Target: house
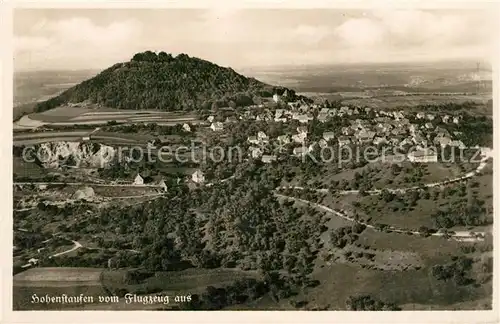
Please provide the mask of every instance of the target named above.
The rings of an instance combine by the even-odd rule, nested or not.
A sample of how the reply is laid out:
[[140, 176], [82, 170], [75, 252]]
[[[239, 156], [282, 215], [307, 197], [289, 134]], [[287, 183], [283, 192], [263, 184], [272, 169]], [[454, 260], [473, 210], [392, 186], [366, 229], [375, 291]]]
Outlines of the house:
[[192, 181], [200, 184], [205, 182], [205, 177], [202, 171], [200, 170], [196, 170], [192, 175]]
[[275, 120], [276, 118], [280, 118], [282, 117], [284, 113], [284, 109], [276, 109], [275, 114]]
[[453, 123], [458, 124], [459, 124], [460, 120], [460, 117], [459, 116], [455, 116], [453, 119]]
[[337, 114], [337, 109], [333, 108], [334, 109], [329, 109], [329, 116], [332, 117], [336, 116]]
[[403, 140], [399, 142], [399, 147], [401, 148], [405, 146], [409, 146], [413, 145], [413, 141], [412, 140], [408, 138], [404, 138]]
[[251, 153], [251, 157], [255, 159], [259, 158], [263, 153], [261, 149], [257, 147], [250, 147], [249, 149]]
[[185, 125], [184, 123], [182, 129], [187, 132], [191, 132], [191, 128], [190, 128], [189, 124], [185, 123]]
[[298, 119], [299, 123], [308, 123], [309, 119], [310, 118], [306, 115], [302, 114], [302, 115], [297, 116], [297, 121]]
[[387, 139], [384, 137], [375, 137], [373, 140], [373, 144], [375, 145], [379, 145], [388, 143]]
[[274, 155], [262, 155], [261, 161], [264, 163], [270, 163], [274, 161], [276, 161], [276, 156]]
[[252, 136], [248, 137], [247, 141], [252, 144], [258, 144], [260, 143], [257, 137], [258, 136]]
[[219, 131], [223, 130], [223, 124], [220, 122], [215, 122], [211, 124], [210, 128], [214, 131]]
[[465, 149], [466, 147], [464, 143], [460, 140], [454, 140], [449, 143], [449, 146], [454, 147], [456, 147], [460, 149]]
[[347, 145], [352, 142], [351, 141], [349, 137], [344, 136], [340, 136], [338, 139], [338, 143], [340, 147], [341, 146]]
[[273, 101], [276, 103], [278, 103], [280, 99], [280, 96], [278, 94], [274, 94], [273, 97]]
[[432, 123], [425, 123], [425, 128], [428, 129], [433, 129], [434, 127]]
[[268, 136], [262, 131], [259, 131], [257, 135], [257, 139], [262, 142], [268, 142], [269, 140]]
[[322, 114], [328, 115], [329, 113], [329, 108], [322, 108], [319, 113]]
[[166, 193], [168, 190], [168, 188], [164, 180], [162, 179], [158, 184]]
[[234, 116], [228, 116], [225, 121], [227, 123], [236, 123], [238, 121], [236, 117]]
[[29, 264], [34, 265], [38, 264], [39, 260], [35, 258], [30, 258], [28, 261]]
[[278, 142], [283, 143], [281, 144], [286, 144], [290, 143], [290, 139], [288, 135], [281, 135], [277, 137]]
[[404, 118], [404, 114], [403, 113], [399, 111], [400, 112], [393, 112], [393, 115], [395, 119], [399, 120]]
[[305, 147], [301, 146], [303, 147], [297, 147], [293, 149], [293, 154], [298, 157], [303, 156], [309, 152], [309, 148]]
[[300, 126], [296, 128], [297, 132], [297, 133], [302, 134], [302, 133], [307, 135], [308, 131], [308, 128], [304, 126]]
[[354, 134], [354, 130], [350, 127], [342, 127], [341, 131], [343, 135], [349, 136]]
[[364, 129], [362, 130], [356, 134], [356, 138], [361, 142], [369, 142], [373, 140], [373, 138], [376, 134], [375, 132]]
[[210, 124], [211, 123], [215, 120], [215, 117], [211, 115], [211, 116], [208, 117], [207, 120]]
[[449, 137], [450, 135], [447, 129], [443, 128], [438, 126], [439, 127], [436, 127], [435, 131], [437, 135], [435, 136], [438, 137], [447, 136]]
[[433, 150], [429, 148], [423, 148], [425, 149], [416, 150], [409, 153], [408, 156], [409, 161], [418, 163], [422, 163], [437, 162], [437, 157], [438, 159], [437, 153]]
[[444, 115], [442, 118], [442, 122], [444, 123], [448, 123], [449, 122], [451, 117], [448, 115]]
[[417, 133], [413, 135], [412, 140], [415, 144], [420, 144], [425, 145], [427, 144], [427, 140], [423, 137], [421, 133]]
[[328, 141], [332, 140], [335, 136], [334, 137], [334, 132], [324, 132], [323, 135], [323, 139], [328, 142]]
[[431, 114], [427, 114], [426, 116], [427, 120], [431, 121], [435, 119], [435, 116]]
[[418, 119], [422, 119], [425, 118], [425, 114], [422, 112], [420, 112], [416, 114], [416, 118]]
[[322, 122], [323, 123], [327, 121], [328, 117], [328, 115], [326, 114], [320, 113], [317, 118], [319, 122]]
[[450, 138], [446, 136], [441, 136], [443, 137], [436, 137], [435, 140], [436, 144], [438, 144], [442, 147], [445, 147], [450, 145], [452, 141], [451, 138]]
[[87, 142], [85, 141], [90, 141], [90, 136], [84, 136], [83, 138], [82, 136], [82, 141]]
[[144, 181], [143, 176], [142, 178], [140, 174], [137, 174], [137, 175], [134, 180], [133, 184], [136, 185], [144, 185]]
[[292, 141], [296, 142], [297, 143], [303, 144], [305, 141], [307, 137], [307, 133], [300, 133], [292, 136]]
[[328, 147], [328, 144], [326, 140], [324, 139], [320, 139], [318, 142], [318, 144], [320, 148], [324, 148]]

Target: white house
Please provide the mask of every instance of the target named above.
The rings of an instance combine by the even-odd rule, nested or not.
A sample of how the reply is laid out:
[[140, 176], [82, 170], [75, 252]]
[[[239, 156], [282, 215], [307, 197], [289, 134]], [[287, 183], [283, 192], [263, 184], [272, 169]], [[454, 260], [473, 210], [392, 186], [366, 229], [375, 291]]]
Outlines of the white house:
[[137, 185], [142, 185], [144, 184], [144, 180], [141, 176], [140, 174], [137, 174], [136, 178], [135, 176], [134, 183], [132, 184]]
[[320, 148], [324, 148], [328, 147], [328, 144], [326, 140], [324, 139], [320, 139], [318, 142], [318, 144]]
[[298, 157], [302, 156], [308, 153], [309, 152], [309, 148], [305, 147], [297, 147], [293, 149], [293, 154]]
[[277, 137], [278, 142], [283, 143], [281, 144], [286, 144], [290, 143], [290, 139], [288, 135], [284, 134], [286, 135], [281, 135]]
[[433, 150], [429, 148], [426, 148], [414, 151], [413, 151], [408, 154], [408, 157], [409, 161], [414, 162], [420, 163], [437, 162], [438, 157], [436, 152]]
[[251, 147], [249, 148], [251, 156], [251, 157], [255, 159], [261, 157], [263, 153], [261, 149], [257, 147]]
[[460, 149], [465, 149], [466, 147], [464, 143], [460, 140], [454, 140], [449, 143], [449, 145], [452, 147], [456, 147]]
[[257, 134], [257, 137], [259, 141], [266, 142], [270, 139], [268, 137], [263, 131], [259, 131]]
[[351, 142], [349, 138], [345, 136], [340, 136], [338, 139], [339, 146], [342, 146], [347, 145]]
[[33, 264], [31, 265], [35, 265], [38, 264], [39, 260], [35, 258], [30, 258], [28, 261], [28, 263]]
[[211, 124], [210, 128], [214, 131], [219, 131], [223, 130], [223, 124], [220, 122], [215, 122]]
[[416, 114], [416, 118], [418, 119], [422, 119], [425, 118], [425, 114], [422, 112], [420, 112]]
[[453, 118], [453, 123], [458, 124], [459, 124], [460, 121], [460, 117], [457, 116]]
[[307, 138], [307, 134], [305, 133], [302, 133], [298, 134], [292, 135], [292, 140], [297, 143], [303, 144], [304, 143], [306, 138]]
[[263, 163], [270, 163], [274, 161], [276, 161], [276, 156], [274, 155], [263, 155], [261, 159]]
[[182, 127], [184, 131], [189, 132], [191, 132], [191, 127], [189, 126], [190, 125], [186, 123], [182, 125], [184, 126]]
[[308, 131], [307, 127], [303, 126], [300, 126], [296, 128], [297, 132], [297, 133], [302, 134], [306, 134], [307, 136]]
[[258, 140], [257, 136], [252, 136], [248, 137], [247, 141], [252, 144], [259, 144], [259, 140]]
[[297, 121], [298, 119], [299, 123], [304, 123], [302, 124], [308, 123], [309, 119], [307, 115], [301, 115], [297, 116]]
[[159, 182], [159, 186], [166, 192], [168, 191], [168, 188], [164, 180], [163, 179]]
[[200, 170], [196, 170], [192, 175], [192, 181], [200, 184], [205, 182], [205, 177], [202, 171]]
[[215, 117], [211, 115], [211, 117], [210, 115], [207, 119], [208, 122], [212, 123], [214, 121]]
[[323, 135], [323, 139], [328, 142], [328, 141], [332, 140], [335, 136], [334, 137], [334, 132], [324, 132]]
[[280, 99], [280, 96], [278, 94], [274, 94], [273, 97], [273, 101], [276, 103], [278, 103]]

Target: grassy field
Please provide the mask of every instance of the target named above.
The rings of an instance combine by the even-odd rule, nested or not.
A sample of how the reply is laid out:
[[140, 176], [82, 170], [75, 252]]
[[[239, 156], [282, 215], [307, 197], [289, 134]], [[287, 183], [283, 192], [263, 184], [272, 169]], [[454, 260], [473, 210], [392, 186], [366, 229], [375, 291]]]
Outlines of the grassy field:
[[[174, 303], [173, 298], [178, 295], [183, 296], [204, 292], [207, 286], [221, 286], [232, 284], [236, 279], [245, 278], [258, 278], [257, 273], [232, 269], [190, 269], [172, 272], [158, 272], [138, 283], [130, 284], [124, 280], [127, 270], [110, 270], [94, 268], [33, 268], [14, 276], [14, 309], [20, 310], [47, 309], [76, 309], [80, 308], [91, 309], [130, 309], [159, 308], [163, 305], [153, 305], [144, 307], [144, 305], [126, 305], [122, 298], [119, 303], [107, 304], [99, 304], [96, 296], [106, 296], [108, 292], [122, 288], [137, 294], [160, 293], [168, 295], [171, 299], [170, 303]], [[64, 294], [75, 296], [82, 294], [89, 296], [94, 296], [94, 304], [86, 305], [62, 304], [31, 304], [32, 293], [41, 296], [50, 295], [54, 296]]]
[[13, 310], [50, 310], [63, 309], [76, 306], [68, 304], [42, 304], [32, 303], [32, 295], [35, 294], [40, 297], [45, 295], [58, 296], [65, 294], [69, 296], [77, 296], [81, 294], [92, 296], [96, 299], [100, 295], [104, 295], [104, 291], [99, 280], [102, 269], [92, 268], [33, 268], [15, 275], [13, 279]]

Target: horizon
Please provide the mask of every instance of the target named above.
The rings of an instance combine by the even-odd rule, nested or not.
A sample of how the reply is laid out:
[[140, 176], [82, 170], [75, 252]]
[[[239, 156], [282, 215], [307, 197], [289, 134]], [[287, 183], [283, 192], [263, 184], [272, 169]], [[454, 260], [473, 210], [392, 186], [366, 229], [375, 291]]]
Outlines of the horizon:
[[447, 60], [486, 61], [490, 62], [494, 37], [491, 32], [494, 22], [493, 17], [488, 10], [356, 10], [331, 9], [215, 9], [208, 9], [39, 9], [14, 9], [14, 69], [18, 71], [49, 70], [101, 70], [116, 63], [130, 60], [134, 53], [150, 50], [156, 52], [163, 51], [176, 55], [183, 53], [210, 61], [221, 66], [237, 69], [265, 68], [283, 66], [296, 66], [407, 63], [416, 64]]
[[[258, 65], [236, 68], [231, 66], [227, 66], [212, 62], [213, 63], [225, 68], [231, 68], [243, 72], [256, 70], [279, 71], [292, 69], [311, 68], [344, 67], [379, 67], [383, 66], [420, 67], [431, 67], [431, 65], [436, 64], [435, 68], [442, 69], [448, 69], [452, 68], [463, 69], [468, 68], [468, 64], [472, 68], [476, 68], [476, 63], [480, 63], [482, 70], [492, 71], [492, 62], [484, 60], [477, 60], [469, 59], [464, 61], [456, 60], [445, 60], [423, 61], [414, 61], [410, 62], [406, 61], [396, 62], [354, 62], [342, 63], [344, 62], [297, 64]], [[13, 73], [56, 72], [82, 72], [86, 71], [91, 72], [100, 72], [112, 66], [111, 65], [101, 68], [74, 68], [20, 69], [14, 69]], [[202, 57], [190, 56], [192, 58], [207, 60]], [[113, 64], [124, 63], [129, 61], [114, 62]], [[189, 55], [189, 53], [179, 53], [181, 54], [185, 54]]]

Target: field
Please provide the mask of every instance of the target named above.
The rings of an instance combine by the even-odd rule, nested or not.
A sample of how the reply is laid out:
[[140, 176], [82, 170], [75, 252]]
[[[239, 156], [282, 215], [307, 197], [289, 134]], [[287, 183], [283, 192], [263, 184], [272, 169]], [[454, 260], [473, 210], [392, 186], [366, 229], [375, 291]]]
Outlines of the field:
[[388, 96], [372, 98], [361, 98], [342, 100], [343, 104], [355, 105], [363, 107], [364, 106], [376, 109], [392, 110], [393, 109], [404, 109], [422, 105], [436, 105], [446, 103], [462, 103], [468, 101], [474, 101], [480, 103], [486, 104], [488, 100], [492, 99], [491, 95], [461, 95], [457, 94], [452, 96], [445, 96], [424, 94], [426, 95], [396, 96]]
[[[34, 268], [18, 274], [14, 278], [14, 310], [71, 309], [80, 309], [84, 308], [89, 310], [112, 309], [154, 309], [163, 308], [163, 304], [144, 305], [140, 303], [132, 304], [126, 304], [122, 297], [118, 303], [99, 303], [96, 296], [104, 296], [119, 289], [125, 289], [130, 292], [140, 294], [159, 293], [170, 296], [170, 304], [176, 304], [173, 300], [174, 296], [187, 296], [192, 294], [204, 292], [207, 286], [213, 286], [218, 287], [233, 283], [238, 278], [259, 278], [255, 272], [249, 272], [233, 269], [190, 269], [179, 271], [152, 273], [150, 277], [135, 283], [126, 283], [125, 274], [130, 270], [110, 270], [95, 268]], [[49, 304], [44, 305], [31, 303], [32, 293], [42, 297], [47, 294], [53, 296], [64, 294], [71, 296], [77, 296], [81, 294], [94, 297], [94, 303], [85, 305], [65, 304]]]
[[90, 268], [33, 268], [15, 275], [13, 281], [13, 310], [33, 310], [62, 309], [76, 306], [68, 304], [43, 304], [31, 303], [32, 294], [36, 294], [40, 297], [45, 295], [58, 296], [65, 294], [69, 296], [77, 296], [81, 294], [92, 296], [96, 299], [100, 295], [104, 295], [100, 280], [102, 269]]

